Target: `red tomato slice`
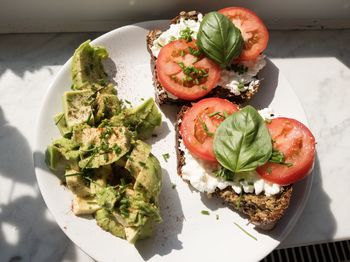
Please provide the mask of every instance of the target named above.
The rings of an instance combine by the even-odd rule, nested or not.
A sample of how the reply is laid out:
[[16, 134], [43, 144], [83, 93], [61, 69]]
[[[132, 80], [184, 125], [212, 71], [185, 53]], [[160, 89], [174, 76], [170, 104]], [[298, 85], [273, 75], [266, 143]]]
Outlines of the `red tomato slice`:
[[264, 179], [277, 184], [285, 185], [293, 183], [302, 179], [307, 176], [313, 165], [315, 154], [315, 139], [310, 130], [303, 124], [294, 119], [286, 118], [274, 118], [267, 126], [271, 135], [273, 142], [273, 147], [283, 153], [285, 157], [285, 162], [293, 165], [289, 167], [285, 165], [269, 162], [257, 169], [257, 171]]
[[[220, 68], [216, 63], [202, 55], [197, 57], [190, 53], [190, 48], [198, 50], [194, 42], [186, 42], [184, 39], [173, 41], [161, 48], [161, 49], [156, 62], [156, 69], [158, 80], [165, 90], [177, 97], [184, 100], [196, 100], [208, 94], [217, 84], [220, 78]], [[187, 70], [183, 68], [187, 66]]]
[[238, 60], [250, 60], [254, 59], [262, 52], [266, 49], [269, 37], [268, 31], [265, 25], [261, 19], [253, 12], [247, 9], [239, 7], [229, 7], [219, 10], [218, 12], [223, 14], [229, 18], [237, 28], [239, 28], [242, 34], [244, 41], [244, 47], [242, 52]]
[[216, 159], [213, 150], [213, 136], [220, 123], [224, 120], [226, 115], [230, 115], [239, 110], [238, 106], [225, 99], [217, 98], [205, 98], [196, 103], [189, 109], [186, 112], [181, 123], [180, 132], [186, 147], [194, 156], [207, 161], [216, 162]]

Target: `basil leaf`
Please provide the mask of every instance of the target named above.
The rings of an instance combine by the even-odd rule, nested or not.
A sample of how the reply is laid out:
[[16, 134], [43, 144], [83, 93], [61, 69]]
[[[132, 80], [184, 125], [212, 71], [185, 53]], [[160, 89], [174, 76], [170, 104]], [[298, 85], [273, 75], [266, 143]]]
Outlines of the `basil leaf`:
[[224, 120], [217, 129], [214, 138], [213, 146], [215, 155], [219, 163], [224, 167], [235, 173], [254, 170], [258, 167], [266, 163], [270, 159], [272, 152], [272, 144], [270, 135], [263, 119], [255, 109], [250, 106], [246, 106], [241, 110], [233, 114]]
[[228, 66], [233, 59], [238, 57], [243, 49], [244, 41], [241, 34], [240, 30], [225, 16], [217, 12], [210, 12], [204, 16], [199, 29], [197, 36], [197, 44], [201, 51], [206, 54], [206, 56], [210, 58], [223, 66]]

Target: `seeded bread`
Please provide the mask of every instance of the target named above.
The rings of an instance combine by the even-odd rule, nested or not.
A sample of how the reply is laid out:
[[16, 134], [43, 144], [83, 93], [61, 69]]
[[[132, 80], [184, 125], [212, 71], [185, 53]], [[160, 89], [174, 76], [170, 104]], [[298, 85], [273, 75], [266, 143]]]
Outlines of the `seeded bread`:
[[[267, 196], [263, 194], [257, 195], [249, 193], [237, 194], [230, 186], [222, 190], [217, 188], [215, 192], [210, 195], [221, 199], [233, 209], [247, 216], [250, 222], [254, 224], [257, 227], [264, 230], [271, 230], [277, 222], [284, 214], [289, 204], [293, 190], [292, 186], [284, 186], [280, 194], [271, 196]], [[186, 160], [184, 156], [184, 152], [180, 149], [180, 144], [182, 141], [181, 133], [179, 132], [183, 116], [190, 107], [183, 106], [177, 116], [176, 129], [177, 157], [177, 170], [179, 175], [182, 176], [182, 168], [185, 164]]]
[[[158, 38], [162, 32], [162, 31], [158, 29], [154, 29], [148, 32], [147, 39], [147, 49], [150, 54], [151, 58], [151, 67], [153, 78], [153, 84], [154, 82], [156, 100], [159, 105], [167, 103], [188, 104], [188, 101], [177, 99], [170, 98], [163, 88], [159, 82], [157, 77], [156, 66], [156, 57], [152, 53], [151, 49], [154, 40]], [[241, 104], [251, 99], [255, 93], [257, 93], [260, 87], [260, 83], [254, 83], [249, 89], [243, 92], [239, 95], [235, 95], [229, 90], [220, 86], [215, 87], [206, 97], [218, 97], [225, 98], [229, 100], [238, 104]], [[179, 22], [181, 18], [194, 20], [198, 21], [198, 12], [194, 11], [187, 12], [183, 11], [177, 16], [171, 20], [171, 24], [175, 24]]]

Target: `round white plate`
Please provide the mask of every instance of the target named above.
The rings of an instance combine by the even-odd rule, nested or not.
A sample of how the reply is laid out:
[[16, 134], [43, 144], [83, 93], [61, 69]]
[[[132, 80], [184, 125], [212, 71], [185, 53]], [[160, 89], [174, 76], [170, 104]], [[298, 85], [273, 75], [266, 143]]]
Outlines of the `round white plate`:
[[[217, 199], [209, 199], [189, 187], [177, 174], [176, 167], [175, 134], [174, 125], [177, 108], [173, 106], [163, 106], [163, 124], [157, 131], [158, 137], [151, 139], [153, 152], [161, 162], [163, 173], [163, 188], [160, 198], [161, 211], [164, 222], [156, 227], [153, 237], [139, 242], [134, 246], [100, 229], [92, 218], [75, 217], [71, 210], [72, 195], [46, 167], [44, 161], [44, 151], [53, 139], [60, 136], [51, 117], [62, 110], [61, 99], [63, 92], [69, 90], [71, 82], [70, 68], [71, 59], [63, 67], [51, 85], [45, 97], [37, 125], [35, 150], [34, 154], [36, 175], [41, 192], [46, 203], [59, 225], [71, 240], [97, 261], [186, 261], [190, 259], [198, 261], [222, 261], [226, 259], [241, 261], [256, 261], [261, 259], [278, 246], [295, 224], [303, 209], [309, 193], [312, 180], [312, 175], [295, 185], [291, 204], [286, 214], [273, 231], [265, 232], [256, 230], [247, 220], [223, 205]], [[130, 101], [134, 104], [142, 103], [141, 99], [154, 96], [150, 63], [150, 57], [146, 49], [146, 34], [150, 28], [167, 28], [169, 21], [150, 21], [120, 28], [105, 34], [92, 42], [92, 44], [106, 47], [111, 58], [105, 62], [106, 71], [117, 83], [119, 96]], [[262, 71], [263, 86], [252, 102], [258, 109], [270, 106], [280, 115], [295, 118], [307, 124], [306, 117], [298, 99], [289, 84], [272, 62], [268, 61], [266, 68]], [[258, 240], [253, 239], [240, 230], [234, 223], [239, 224]], [[170, 158], [166, 163], [161, 155], [165, 153], [170, 153]], [[201, 210], [208, 210], [210, 215], [202, 215]]]

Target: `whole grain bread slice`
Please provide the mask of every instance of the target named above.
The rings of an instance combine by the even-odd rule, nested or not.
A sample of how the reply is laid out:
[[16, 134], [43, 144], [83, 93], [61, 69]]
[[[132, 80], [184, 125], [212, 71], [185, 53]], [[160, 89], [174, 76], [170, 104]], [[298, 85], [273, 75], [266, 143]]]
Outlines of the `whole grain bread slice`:
[[[162, 32], [160, 29], [154, 29], [149, 31], [146, 38], [147, 45], [147, 49], [150, 54], [151, 58], [151, 69], [153, 77], [153, 82], [155, 89], [155, 94], [156, 100], [159, 105], [167, 103], [188, 104], [189, 101], [184, 100], [180, 99], [174, 99], [169, 97], [158, 80], [157, 76], [156, 65], [156, 58], [153, 54], [151, 50], [154, 41], [159, 37]], [[243, 92], [242, 91], [240, 95], [236, 95], [229, 90], [220, 86], [215, 87], [206, 97], [219, 97], [227, 99], [238, 104], [241, 104], [250, 100], [258, 91], [260, 87], [260, 83], [254, 82], [249, 89]], [[199, 12], [193, 11], [188, 12], [182, 11], [180, 14], [171, 20], [171, 24], [176, 24], [182, 19], [189, 19], [197, 21]]]
[[[230, 187], [220, 190], [218, 187], [215, 192], [209, 195], [209, 197], [213, 196], [223, 200], [229, 206], [234, 210], [244, 214], [249, 220], [252, 223], [258, 228], [265, 230], [271, 230], [282, 217], [289, 205], [293, 189], [292, 185], [283, 187], [281, 192], [279, 194], [271, 196], [267, 196], [263, 194], [258, 195], [249, 193], [238, 194]], [[177, 162], [177, 170], [179, 175], [182, 176], [182, 167], [185, 165], [186, 161], [184, 153], [181, 149], [182, 138], [180, 132], [179, 132], [184, 114], [190, 108], [187, 106], [183, 106], [177, 116], [176, 129]]]

